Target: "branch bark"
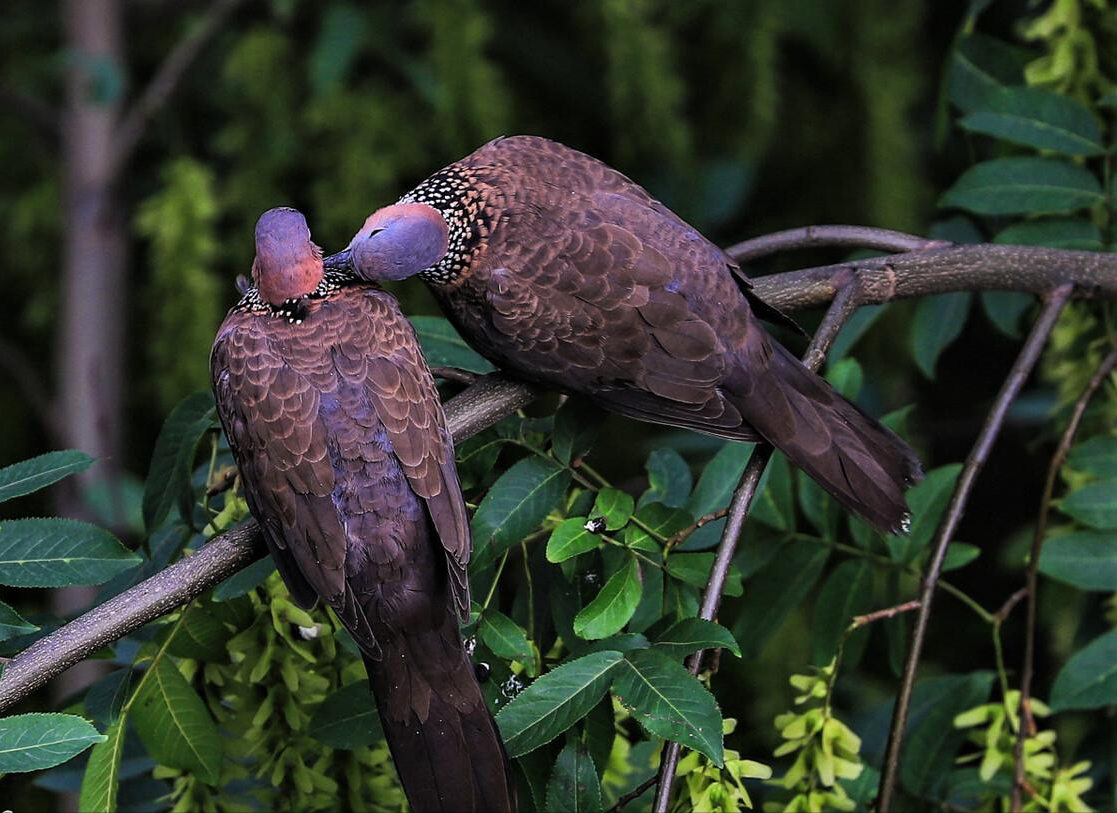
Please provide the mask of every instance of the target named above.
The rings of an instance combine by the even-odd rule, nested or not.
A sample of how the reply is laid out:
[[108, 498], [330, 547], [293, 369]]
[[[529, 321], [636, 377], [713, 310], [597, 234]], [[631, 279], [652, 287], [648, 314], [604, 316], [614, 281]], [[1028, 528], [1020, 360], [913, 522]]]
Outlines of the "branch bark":
[[[783, 309], [795, 311], [828, 303], [850, 272], [857, 275], [859, 304], [962, 290], [988, 290], [1047, 291], [1067, 283], [1075, 285], [1074, 295], [1117, 297], [1117, 256], [1010, 246], [967, 246], [958, 248], [928, 249], [919, 252], [782, 274], [754, 280], [757, 293]], [[104, 604], [47, 636], [9, 662], [0, 680], [0, 711], [7, 708], [95, 650], [188, 601], [256, 559], [256, 526], [251, 523], [210, 540], [199, 552], [119, 596], [110, 609]], [[539, 390], [496, 374], [482, 379], [446, 403], [447, 418], [456, 439], [460, 441], [531, 401]]]
[[1008, 410], [1040, 357], [1058, 317], [1069, 300], [1071, 293], [1071, 285], [1061, 285], [1049, 294], [1028, 338], [994, 403], [993, 407], [963, 467], [944, 516], [937, 529], [932, 544], [932, 553], [922, 580], [919, 600], [920, 604], [909, 641], [907, 657], [891, 721], [888, 744], [878, 792], [877, 809], [880, 813], [891, 811], [900, 765], [900, 757], [914, 683], [930, 618], [932, 602], [942, 571], [948, 546], [960, 521], [977, 477], [986, 460], [1002, 426]]
[[[215, 537], [197, 551], [39, 640], [10, 661], [0, 676], [0, 711], [6, 709], [97, 650], [186, 603], [263, 556], [266, 552], [257, 524], [251, 521]], [[445, 403], [447, 422], [456, 442], [461, 442], [536, 398], [536, 390], [493, 373]]]
[[[730, 505], [727, 523], [723, 531], [703, 596], [698, 617], [710, 621], [715, 620], [731, 565], [737, 549], [752, 502], [759, 488], [761, 478], [774, 450], [770, 444], [760, 443], [755, 447], [742, 475]], [[860, 294], [859, 279], [848, 269], [839, 269], [832, 280], [838, 291], [806, 350], [803, 361], [809, 369], [817, 371], [822, 365], [830, 347], [845, 323], [858, 307]], [[657, 781], [657, 788], [653, 806], [654, 813], [667, 813], [681, 751], [680, 743], [672, 741], [665, 744]], [[687, 665], [691, 674], [698, 674], [705, 650], [698, 650], [690, 656]]]

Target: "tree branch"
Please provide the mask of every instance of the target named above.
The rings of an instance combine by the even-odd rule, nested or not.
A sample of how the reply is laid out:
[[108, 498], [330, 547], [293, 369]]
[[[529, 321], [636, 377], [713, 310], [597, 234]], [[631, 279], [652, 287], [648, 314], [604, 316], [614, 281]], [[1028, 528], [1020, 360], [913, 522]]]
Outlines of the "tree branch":
[[[266, 554], [257, 524], [250, 522], [216, 536], [196, 552], [37, 641], [10, 661], [0, 676], [0, 712], [11, 706], [93, 652], [186, 603]], [[512, 381], [498, 374], [492, 374], [444, 404], [448, 425], [456, 441], [461, 442], [535, 398], [535, 390]]]
[[[728, 575], [752, 501], [756, 494], [765, 468], [774, 450], [770, 444], [760, 443], [755, 447], [742, 475], [730, 505], [727, 523], [722, 535], [704, 594], [698, 617], [710, 621], [715, 620]], [[817, 372], [825, 359], [826, 354], [844, 324], [858, 307], [860, 292], [859, 280], [849, 269], [838, 269], [833, 280], [837, 293], [804, 355], [804, 365]], [[667, 813], [681, 750], [679, 743], [671, 741], [665, 744], [658, 774], [656, 794], [652, 810], [656, 813]], [[698, 674], [704, 650], [699, 650], [691, 655], [687, 665], [691, 674]]]
[[1034, 723], [1030, 708], [1031, 688], [1034, 670], [1034, 661], [1039, 563], [1046, 531], [1048, 515], [1057, 477], [1066, 459], [1090, 400], [1101, 385], [1117, 367], [1117, 344], [1105, 358], [1075, 403], [1069, 421], [1049, 465], [1032, 542], [1026, 577], [1026, 585], [1023, 589], [1027, 599], [1025, 645], [1021, 678], [1019, 714], [1019, 725], [1014, 746], [1014, 783], [1011, 798], [1010, 811], [1020, 811], [1025, 779], [1023, 754], [1025, 738], [1035, 736]]
[[891, 230], [868, 227], [841, 225], [819, 225], [786, 230], [746, 240], [729, 247], [725, 251], [735, 260], [743, 263], [788, 250], [823, 247], [847, 247], [869, 249], [887, 252], [911, 252], [934, 248], [945, 248], [955, 245], [947, 241], [936, 240]]
[[753, 279], [755, 293], [771, 305], [786, 310], [792, 310], [824, 306], [833, 299], [837, 288], [835, 273], [843, 268], [856, 271], [861, 284], [860, 305], [878, 304], [894, 300], [961, 291], [1015, 291], [1044, 295], [1063, 284], [1072, 284], [1077, 298], [1117, 298], [1117, 253], [1100, 253], [1007, 245], [979, 244], [924, 250], [825, 266]]
[[164, 106], [177, 87], [187, 69], [203, 48], [221, 28], [225, 20], [245, 0], [215, 0], [192, 30], [181, 39], [167, 56], [140, 95], [122, 116], [115, 133], [115, 145], [110, 166], [111, 170], [109, 177], [114, 177], [128, 161], [141, 138], [151, 116]]
[[936, 531], [931, 556], [921, 583], [920, 605], [909, 641], [907, 658], [893, 712], [884, 766], [879, 787], [877, 809], [881, 813], [887, 813], [891, 808], [899, 771], [899, 762], [913, 687], [929, 620], [933, 597], [940, 577], [948, 546], [960, 521], [977, 476], [983, 466], [998, 435], [1008, 410], [1040, 357], [1058, 317], [1072, 294], [1071, 285], [1062, 285], [1049, 294], [1031, 332], [1009, 374], [962, 469], [946, 512]]
[[[892, 299], [968, 290], [1049, 291], [1063, 284], [1074, 284], [1074, 295], [1117, 298], [1117, 255], [1011, 246], [980, 245], [934, 249], [776, 275], [755, 279], [755, 292], [778, 307], [792, 312], [829, 303], [849, 273], [857, 274], [859, 304], [881, 303]], [[254, 522], [214, 538], [198, 552], [35, 643], [10, 661], [0, 679], [0, 711], [7, 708], [92, 652], [195, 597], [210, 586], [230, 576], [257, 558]], [[496, 374], [481, 379], [445, 404], [452, 433], [459, 441], [483, 429], [532, 400], [539, 390]]]

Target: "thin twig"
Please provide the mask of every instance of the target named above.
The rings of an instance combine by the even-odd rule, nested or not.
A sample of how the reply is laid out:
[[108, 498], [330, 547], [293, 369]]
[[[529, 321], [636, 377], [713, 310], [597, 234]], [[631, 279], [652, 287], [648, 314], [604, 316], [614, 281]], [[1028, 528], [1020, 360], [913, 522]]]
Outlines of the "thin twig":
[[952, 243], [880, 228], [843, 225], [818, 225], [785, 230], [742, 241], [727, 248], [725, 252], [738, 262], [746, 262], [790, 250], [821, 247], [850, 247], [892, 252], [906, 252], [949, 247]]
[[700, 517], [687, 527], [682, 529], [670, 537], [664, 544], [664, 554], [668, 553], [684, 541], [691, 535], [699, 529], [712, 522], [723, 518], [727, 516], [730, 508], [726, 507], [706, 514]]
[[907, 656], [891, 721], [888, 745], [878, 793], [878, 812], [887, 813], [891, 808], [899, 771], [899, 762], [912, 692], [929, 620], [933, 597], [941, 574], [947, 548], [960, 521], [977, 476], [986, 460], [1003, 424], [1007, 412], [1038, 360], [1059, 315], [1070, 298], [1072, 287], [1065, 285], [1053, 290], [1047, 298], [1032, 330], [997, 397], [957, 481], [946, 512], [936, 531], [932, 547], [932, 554], [921, 583], [920, 606], [909, 640]]
[[[194, 553], [37, 641], [13, 659], [0, 676], [0, 712], [20, 700], [96, 650], [128, 634], [154, 619], [181, 606], [253, 562], [265, 554], [256, 522], [249, 522], [215, 537]], [[445, 403], [447, 423], [456, 441], [460, 442], [532, 400], [533, 391], [494, 373]]]
[[[719, 544], [704, 593], [698, 617], [711, 622], [716, 616], [730, 568], [752, 501], [756, 494], [764, 470], [774, 450], [770, 444], [762, 443], [756, 446], [740, 479], [729, 508], [728, 519]], [[837, 292], [804, 356], [804, 364], [813, 371], [821, 367], [827, 352], [844, 324], [858, 307], [860, 290], [858, 279], [847, 269], [840, 269], [834, 282]], [[679, 743], [671, 741], [665, 744], [657, 779], [657, 789], [653, 807], [654, 813], [667, 813], [681, 750]], [[692, 674], [698, 674], [704, 651], [700, 650], [691, 655], [687, 665]]]
[[871, 612], [867, 614], [854, 616], [851, 624], [851, 628], [858, 628], [866, 626], [879, 620], [884, 620], [892, 618], [900, 614], [915, 610], [921, 606], [918, 600], [913, 600], [901, 604]]
[[627, 805], [641, 796], [656, 783], [657, 776], [653, 775], [647, 779], [631, 791], [619, 797], [617, 803], [606, 811], [606, 813], [618, 813]]
[[1027, 596], [1027, 588], [1021, 588], [1008, 597], [1002, 606], [998, 609], [994, 615], [995, 624], [1003, 624], [1017, 604]]
[[1011, 799], [1011, 811], [1020, 811], [1022, 802], [1021, 791], [1025, 788], [1026, 782], [1024, 771], [1023, 750], [1025, 738], [1035, 735], [1035, 726], [1030, 707], [1031, 689], [1034, 671], [1034, 663], [1039, 562], [1045, 537], [1049, 511], [1058, 474], [1064, 463], [1077, 433], [1088, 404], [1096, 392], [1117, 366], [1117, 344], [1115, 344], [1075, 402], [1069, 421], [1049, 465], [1032, 542], [1024, 590], [1027, 596], [1025, 646], [1021, 678], [1019, 717], [1020, 722], [1014, 747], [1014, 784]]
[[158, 110], [164, 106], [179, 84], [188, 68], [208, 42], [220, 31], [226, 19], [245, 0], [215, 0], [202, 17], [169, 53], [141, 94], [122, 116], [115, 134], [115, 145], [110, 165], [111, 171], [108, 177], [114, 177], [128, 161], [141, 138], [148, 121]]

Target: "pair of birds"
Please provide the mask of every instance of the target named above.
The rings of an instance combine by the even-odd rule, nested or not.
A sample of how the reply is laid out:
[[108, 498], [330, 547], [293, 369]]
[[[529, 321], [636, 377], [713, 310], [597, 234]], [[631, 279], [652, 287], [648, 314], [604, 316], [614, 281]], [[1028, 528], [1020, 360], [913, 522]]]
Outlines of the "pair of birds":
[[270, 209], [257, 222], [253, 286], [227, 316], [214, 343], [211, 366], [219, 413], [241, 472], [248, 502], [292, 596], [306, 607], [320, 598], [333, 608], [363, 653], [384, 729], [412, 809], [511, 811], [517, 807], [511, 769], [459, 633], [458, 618], [468, 618], [469, 523], [454, 465], [453, 446], [436, 390], [410, 325], [378, 282], [418, 276], [425, 280], [463, 337], [496, 364], [528, 380], [578, 394], [623, 415], [738, 440], [768, 440], [843, 504], [886, 532], [901, 528], [907, 515], [903, 493], [922, 473], [910, 447], [833, 390], [766, 334], [752, 309], [765, 313], [732, 259], [632, 181], [586, 154], [538, 137], [496, 139], [430, 177], [398, 202], [371, 214], [345, 251], [324, 260], [301, 214], [291, 209]]

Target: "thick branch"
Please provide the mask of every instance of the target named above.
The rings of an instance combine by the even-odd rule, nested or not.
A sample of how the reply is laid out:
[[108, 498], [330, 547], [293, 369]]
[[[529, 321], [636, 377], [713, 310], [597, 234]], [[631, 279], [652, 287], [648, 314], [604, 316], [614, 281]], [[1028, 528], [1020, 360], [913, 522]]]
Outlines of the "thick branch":
[[[1076, 295], [1117, 297], [1117, 256], [1011, 246], [983, 245], [941, 249], [927, 248], [913, 253], [775, 275], [754, 280], [757, 293], [785, 311], [794, 311], [827, 304], [852, 270], [859, 281], [858, 304], [878, 303], [897, 298], [966, 290], [1050, 291], [1062, 283], [1074, 283]], [[255, 525], [251, 523], [215, 538], [194, 555], [47, 636], [11, 661], [0, 678], [0, 710], [7, 708], [95, 650], [188, 601], [255, 560]], [[536, 398], [537, 390], [498, 375], [484, 377], [446, 404], [447, 417], [455, 438], [461, 441]]]
[[[251, 521], [215, 537], [198, 551], [39, 640], [9, 662], [0, 677], [0, 711], [4, 710], [95, 651], [184, 604], [237, 572], [265, 554], [256, 522]], [[514, 411], [535, 397], [534, 390], [495, 374], [484, 378], [445, 404], [448, 425], [456, 441], [460, 442]]]
[[142, 136], [148, 121], [167, 101], [176, 89], [187, 69], [203, 48], [221, 28], [226, 19], [245, 0], [215, 0], [195, 27], [176, 44], [137, 99], [123, 116], [116, 130], [116, 140], [110, 177], [114, 177], [127, 162]]
[[980, 244], [925, 250], [820, 267], [753, 279], [756, 295], [774, 306], [789, 311], [827, 305], [837, 290], [835, 272], [841, 269], [853, 269], [859, 277], [862, 291], [859, 304], [877, 304], [893, 300], [960, 291], [1016, 291], [1043, 295], [1064, 284], [1075, 285], [1074, 297], [1117, 298], [1117, 253], [1101, 253], [1006, 245]]
[[1070, 298], [1071, 286], [1064, 284], [1049, 295], [1031, 332], [1009, 374], [963, 467], [944, 516], [937, 529], [932, 545], [932, 553], [921, 584], [920, 605], [908, 644], [908, 651], [899, 692], [894, 706], [888, 744], [879, 789], [877, 810], [886, 813], [891, 809], [899, 770], [899, 762], [913, 688], [931, 611], [933, 597], [940, 578], [948, 546], [960, 521], [977, 477], [986, 460], [1002, 426], [1009, 408], [1019, 393], [1039, 358], [1059, 315]]

